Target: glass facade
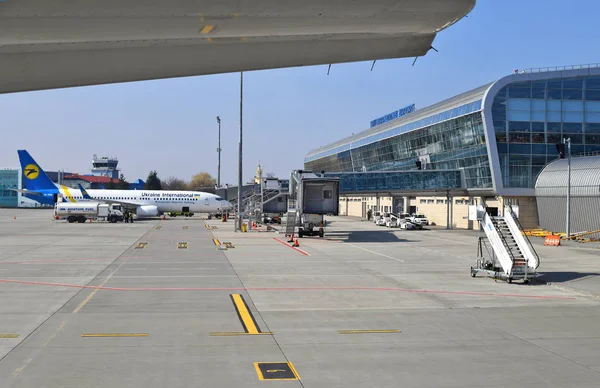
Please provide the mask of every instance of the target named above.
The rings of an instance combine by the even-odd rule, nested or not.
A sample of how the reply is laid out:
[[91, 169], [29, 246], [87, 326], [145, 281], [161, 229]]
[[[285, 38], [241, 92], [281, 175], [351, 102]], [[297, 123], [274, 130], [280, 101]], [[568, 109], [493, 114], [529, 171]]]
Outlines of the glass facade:
[[571, 138], [571, 152], [574, 157], [586, 153], [600, 152], [600, 76], [586, 76], [588, 77], [552, 78], [546, 80], [512, 83], [501, 89], [494, 98], [492, 109], [492, 116], [504, 188], [533, 188], [538, 174], [547, 163], [557, 158], [558, 154], [555, 144], [561, 142], [563, 138]]
[[7, 169], [3, 170], [0, 170], [0, 207], [18, 207], [18, 192], [11, 190], [7, 190], [10, 188], [18, 189], [19, 174], [19, 170], [14, 170]]
[[416, 171], [380, 173], [345, 173], [339, 174], [333, 173], [324, 175], [334, 177], [339, 177], [340, 181], [340, 194], [393, 190], [406, 191], [433, 190], [442, 189], [461, 189], [461, 173], [457, 170], [451, 170], [449, 171]]
[[468, 114], [367, 144], [355, 147], [354, 142], [350, 149], [314, 160], [307, 159], [305, 167], [313, 171], [340, 172], [353, 172], [399, 170], [417, 170], [416, 160], [420, 160], [426, 170], [448, 170], [464, 168], [467, 188], [491, 188], [492, 184], [490, 166], [488, 158], [481, 111]]

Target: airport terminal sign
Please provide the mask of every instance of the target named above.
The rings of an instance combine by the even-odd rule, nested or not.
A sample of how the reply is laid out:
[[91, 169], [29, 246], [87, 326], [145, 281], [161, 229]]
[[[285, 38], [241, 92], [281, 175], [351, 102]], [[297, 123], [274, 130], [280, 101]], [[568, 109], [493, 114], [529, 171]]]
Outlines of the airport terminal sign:
[[370, 126], [371, 128], [384, 123], [405, 115], [414, 111], [415, 109], [415, 105], [414, 103], [410, 105], [384, 116], [371, 121]]

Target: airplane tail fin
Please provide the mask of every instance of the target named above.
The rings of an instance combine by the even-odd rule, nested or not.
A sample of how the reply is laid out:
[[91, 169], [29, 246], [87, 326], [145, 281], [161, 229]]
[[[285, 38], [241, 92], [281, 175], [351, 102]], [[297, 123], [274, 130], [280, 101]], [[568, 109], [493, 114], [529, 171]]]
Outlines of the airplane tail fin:
[[18, 150], [18, 153], [22, 171], [22, 180], [24, 188], [30, 191], [49, 190], [58, 190], [56, 186], [50, 179], [43, 170], [26, 150]]
[[91, 200], [92, 198], [88, 193], [79, 182], [78, 186], [80, 191], [81, 191], [81, 195], [82, 195], [84, 199], [88, 199]]

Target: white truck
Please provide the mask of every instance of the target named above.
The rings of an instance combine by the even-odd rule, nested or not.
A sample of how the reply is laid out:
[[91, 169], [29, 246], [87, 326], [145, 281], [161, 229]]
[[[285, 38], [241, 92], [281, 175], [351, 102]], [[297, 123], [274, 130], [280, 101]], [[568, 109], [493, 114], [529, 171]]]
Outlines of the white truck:
[[54, 213], [56, 219], [66, 219], [68, 223], [72, 223], [76, 222], [83, 223], [89, 219], [104, 220], [113, 223], [120, 221], [123, 221], [123, 210], [121, 204], [111, 204], [96, 202], [85, 202], [66, 203], [56, 203]]

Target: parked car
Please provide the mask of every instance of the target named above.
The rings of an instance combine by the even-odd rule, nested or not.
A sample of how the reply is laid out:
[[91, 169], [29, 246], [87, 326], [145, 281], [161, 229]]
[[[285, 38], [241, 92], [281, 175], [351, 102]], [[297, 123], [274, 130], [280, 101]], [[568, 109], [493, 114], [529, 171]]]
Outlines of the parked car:
[[409, 218], [413, 223], [421, 225], [429, 225], [429, 222], [425, 215], [421, 214], [414, 214]]

